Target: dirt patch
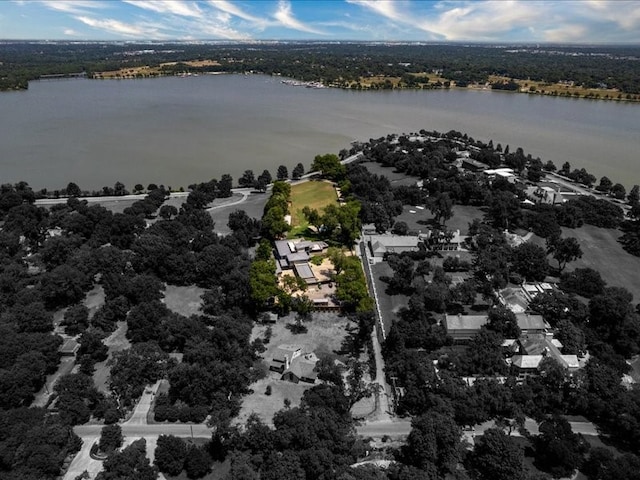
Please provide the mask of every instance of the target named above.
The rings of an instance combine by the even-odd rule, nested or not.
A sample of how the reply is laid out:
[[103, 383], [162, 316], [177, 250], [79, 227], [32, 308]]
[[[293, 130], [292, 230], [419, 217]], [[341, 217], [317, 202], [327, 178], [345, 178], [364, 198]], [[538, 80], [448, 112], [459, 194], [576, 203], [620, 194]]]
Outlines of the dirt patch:
[[195, 286], [182, 287], [182, 286], [166, 285], [165, 291], [164, 302], [167, 307], [174, 312], [188, 317], [192, 315], [197, 315], [201, 314], [202, 302], [201, 296], [205, 291], [205, 289]]

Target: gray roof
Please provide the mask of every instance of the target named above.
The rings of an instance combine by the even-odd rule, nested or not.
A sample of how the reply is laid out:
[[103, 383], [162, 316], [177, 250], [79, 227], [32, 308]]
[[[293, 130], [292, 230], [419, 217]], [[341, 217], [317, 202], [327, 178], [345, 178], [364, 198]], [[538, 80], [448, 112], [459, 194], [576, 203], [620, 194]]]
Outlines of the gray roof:
[[301, 252], [290, 253], [287, 257], [289, 263], [301, 262], [305, 262], [309, 260], [310, 257], [309, 257], [308, 253], [304, 251], [299, 251]]
[[274, 242], [278, 255], [280, 258], [284, 258], [291, 254], [292, 252], [289, 246], [289, 241], [285, 240], [279, 240]]
[[[488, 315], [445, 315], [445, 321], [447, 330], [478, 330], [488, 322]], [[544, 330], [550, 327], [544, 321], [542, 315], [533, 315], [522, 313], [515, 315], [517, 320], [518, 327], [523, 331], [538, 330]]]
[[371, 235], [370, 240], [373, 247], [378, 245], [385, 248], [413, 248], [417, 247], [420, 242], [419, 237], [415, 236], [386, 235], [385, 235]]
[[541, 315], [532, 315], [524, 313], [517, 313], [516, 316], [518, 327], [522, 330], [544, 330], [550, 326], [546, 323]]
[[487, 315], [445, 315], [445, 322], [447, 330], [478, 330], [487, 323], [488, 318]]
[[304, 279], [311, 279], [315, 278], [315, 276], [312, 271], [309, 264], [307, 263], [296, 263], [298, 264], [294, 264], [294, 269], [297, 275], [300, 277]]

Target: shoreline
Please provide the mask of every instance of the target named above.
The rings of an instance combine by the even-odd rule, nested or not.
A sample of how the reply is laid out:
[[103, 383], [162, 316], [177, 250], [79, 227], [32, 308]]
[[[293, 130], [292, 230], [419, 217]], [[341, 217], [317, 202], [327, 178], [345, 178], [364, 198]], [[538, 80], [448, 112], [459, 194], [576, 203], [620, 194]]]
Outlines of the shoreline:
[[[484, 84], [471, 84], [467, 86], [458, 86], [454, 84], [448, 87], [440, 86], [430, 86], [426, 85], [414, 87], [399, 86], [395, 85], [391, 88], [382, 88], [367, 86], [356, 88], [349, 86], [323, 83], [319, 81], [305, 81], [294, 78], [255, 72], [203, 71], [196, 72], [164, 73], [157, 72], [146, 74], [134, 74], [120, 75], [113, 72], [97, 72], [91, 75], [80, 76], [76, 74], [44, 77], [28, 81], [71, 80], [81, 79], [90, 80], [148, 80], [169, 77], [187, 78], [212, 75], [260, 75], [290, 79], [290, 86], [302, 86], [313, 85], [308, 88], [333, 88], [352, 92], [395, 91], [467, 90], [482, 91], [496, 93], [520, 94], [570, 99], [612, 102], [634, 104], [640, 104], [640, 94], [633, 94], [612, 90], [584, 89], [580, 87], [570, 87], [575, 90], [560, 91], [554, 90], [547, 91], [543, 89], [532, 91], [523, 89], [513, 90], [494, 89]], [[18, 87], [0, 90], [0, 93], [23, 92], [29, 90], [28, 83], [26, 88]], [[516, 78], [515, 82], [527, 82]], [[583, 89], [585, 93], [578, 93]], [[105, 73], [114, 73], [106, 76]]]

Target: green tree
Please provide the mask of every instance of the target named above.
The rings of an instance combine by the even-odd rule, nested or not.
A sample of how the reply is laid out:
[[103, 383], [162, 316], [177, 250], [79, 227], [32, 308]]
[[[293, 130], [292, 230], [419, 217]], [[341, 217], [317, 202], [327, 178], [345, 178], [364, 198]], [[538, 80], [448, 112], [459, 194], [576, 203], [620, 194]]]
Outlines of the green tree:
[[554, 259], [558, 262], [559, 271], [562, 272], [566, 266], [567, 263], [574, 261], [582, 257], [583, 253], [577, 239], [573, 237], [560, 238], [558, 237], [551, 237], [547, 242], [547, 252], [552, 254]]
[[284, 165], [280, 165], [277, 171], [277, 175], [276, 175], [278, 180], [287, 180], [289, 176], [287, 167]]
[[84, 304], [76, 304], [68, 308], [65, 312], [63, 322], [61, 323], [65, 328], [65, 333], [74, 336], [84, 331], [89, 325], [89, 310]]
[[152, 342], [134, 344], [131, 348], [114, 353], [110, 361], [111, 373], [109, 384], [111, 390], [122, 405], [129, 406], [142, 394], [146, 385], [154, 383], [165, 375], [169, 359], [168, 355], [160, 349], [156, 343]]
[[429, 204], [429, 208], [434, 217], [434, 218], [438, 224], [444, 225], [446, 221], [452, 217], [453, 213], [453, 202], [448, 193], [441, 193]]
[[211, 457], [204, 447], [202, 447], [195, 445], [191, 445], [187, 450], [184, 465], [189, 479], [196, 479], [206, 476], [211, 470]]
[[302, 163], [298, 163], [294, 168], [292, 172], [292, 179], [295, 180], [299, 179], [304, 175], [305, 171], [304, 167]]
[[599, 185], [595, 188], [599, 191], [606, 193], [608, 193], [611, 189], [613, 185], [612, 181], [607, 177], [603, 176], [600, 181]]
[[402, 453], [406, 464], [414, 465], [429, 474], [441, 477], [453, 472], [460, 457], [460, 445], [461, 429], [454, 421], [452, 417], [438, 412], [433, 411], [412, 420], [412, 428]]
[[72, 182], [68, 183], [68, 184], [66, 188], [67, 194], [70, 197], [79, 197], [82, 193], [80, 187], [76, 184]]
[[629, 205], [634, 205], [640, 203], [640, 186], [636, 185], [634, 185], [627, 195], [627, 198]]
[[525, 480], [524, 456], [523, 449], [520, 444], [515, 442], [513, 438], [505, 434], [501, 429], [492, 428], [485, 431], [483, 435], [478, 437], [469, 462], [472, 470], [476, 472], [478, 480]]
[[346, 172], [346, 168], [340, 161], [339, 157], [334, 154], [326, 154], [324, 155], [318, 155], [315, 157], [311, 167], [311, 171], [317, 171], [321, 173], [323, 177], [325, 177], [337, 181], [341, 180], [344, 176]]
[[111, 425], [107, 425], [102, 428], [99, 443], [99, 447], [101, 451], [109, 454], [120, 447], [123, 441], [123, 437], [120, 425], [116, 424]]
[[547, 274], [549, 267], [547, 259], [547, 252], [540, 246], [530, 243], [524, 243], [513, 249], [513, 269], [529, 281], [543, 281]]
[[275, 272], [276, 270], [275, 262], [272, 258], [268, 260], [255, 260], [251, 265], [249, 273], [249, 282], [251, 289], [251, 296], [253, 300], [258, 308], [264, 308], [272, 302], [279, 293]]
[[173, 216], [174, 218], [178, 213], [178, 211], [176, 207], [172, 205], [164, 205], [160, 207], [159, 211], [159, 215], [162, 219], [166, 220], [170, 220]]
[[612, 186], [610, 194], [615, 198], [620, 200], [624, 199], [626, 195], [626, 191], [625, 187], [621, 184], [617, 183]]
[[103, 471], [97, 475], [96, 480], [118, 480], [125, 479], [148, 480], [155, 480], [157, 477], [157, 468], [150, 465], [148, 458], [146, 458], [146, 441], [142, 438], [135, 441], [123, 450], [110, 456], [103, 464]]
[[571, 476], [576, 469], [582, 464], [584, 455], [588, 449], [588, 444], [579, 434], [574, 434], [568, 421], [561, 417], [555, 416], [542, 422], [539, 427], [540, 434], [534, 438], [536, 465], [541, 469], [550, 473], [557, 478]]
[[242, 176], [239, 178], [238, 183], [241, 187], [250, 188], [248, 187], [253, 187], [255, 183], [255, 176], [252, 170], [245, 170]]
[[502, 306], [494, 307], [489, 311], [488, 316], [487, 328], [496, 332], [508, 339], [516, 339], [520, 337], [521, 332], [518, 326], [517, 319], [514, 313], [510, 310]]
[[184, 441], [181, 439], [172, 435], [159, 435], [157, 442], [154, 463], [158, 468], [160, 472], [175, 476], [179, 475], [182, 472], [187, 454], [187, 449]]

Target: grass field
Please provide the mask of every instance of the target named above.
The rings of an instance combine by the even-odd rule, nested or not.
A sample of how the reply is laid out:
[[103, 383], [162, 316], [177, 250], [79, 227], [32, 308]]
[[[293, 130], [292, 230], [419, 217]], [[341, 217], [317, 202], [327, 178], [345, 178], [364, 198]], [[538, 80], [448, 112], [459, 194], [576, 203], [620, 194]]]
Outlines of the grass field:
[[[640, 302], [640, 284], [638, 280], [638, 272], [640, 272], [640, 257], [636, 257], [626, 252], [618, 241], [622, 233], [617, 230], [600, 228], [589, 225], [576, 229], [563, 228], [563, 237], [576, 237], [580, 243], [583, 254], [581, 259], [568, 264], [567, 271], [577, 268], [589, 267], [598, 271], [609, 286], [617, 286], [626, 288], [634, 295], [634, 303]], [[557, 266], [556, 262], [551, 259], [551, 264]]]
[[181, 286], [167, 285], [165, 289], [164, 303], [168, 308], [174, 312], [188, 317], [192, 315], [198, 315], [202, 313], [201, 309], [202, 303], [201, 295], [205, 292], [205, 289], [193, 285], [185, 287]]
[[308, 181], [291, 186], [291, 202], [290, 211], [292, 218], [293, 233], [297, 232], [300, 233], [307, 229], [308, 224], [301, 210], [306, 206], [312, 209], [316, 209], [321, 213], [324, 208], [328, 205], [337, 202], [337, 196], [333, 184], [329, 182], [319, 181]]

